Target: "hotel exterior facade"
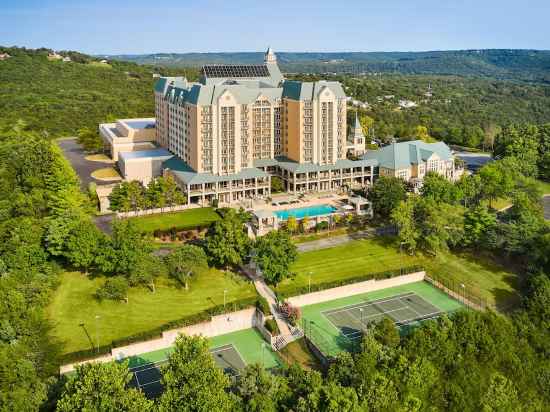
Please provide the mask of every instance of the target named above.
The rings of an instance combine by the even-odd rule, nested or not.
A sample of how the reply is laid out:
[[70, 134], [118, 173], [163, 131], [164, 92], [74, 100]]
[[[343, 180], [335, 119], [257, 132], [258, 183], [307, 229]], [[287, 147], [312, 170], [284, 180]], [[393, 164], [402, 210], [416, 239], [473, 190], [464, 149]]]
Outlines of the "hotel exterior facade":
[[276, 175], [283, 179], [286, 190], [292, 193], [311, 191], [334, 191], [343, 187], [364, 186], [372, 183], [375, 162], [368, 160], [351, 161], [346, 159], [347, 145], [346, 126], [346, 97], [340, 83], [327, 81], [305, 82], [285, 80], [278, 67], [275, 54], [268, 48], [263, 65], [217, 65], [203, 66], [199, 83], [191, 83], [182, 77], [160, 77], [155, 86], [156, 142], [176, 156], [165, 162], [165, 173], [173, 175], [187, 194], [189, 202], [207, 203], [215, 199], [223, 203], [230, 203], [249, 198], [270, 197], [270, 177]]
[[[99, 131], [105, 143], [105, 149], [118, 164], [125, 180], [140, 180], [144, 185], [160, 174], [171, 175], [186, 194], [188, 203], [206, 205], [214, 203], [229, 204], [249, 199], [267, 198], [271, 196], [271, 177], [276, 176], [282, 179], [286, 191], [292, 194], [307, 192], [335, 192], [351, 188], [368, 188], [378, 174], [400, 177], [420, 188], [425, 173], [432, 170], [440, 172], [451, 180], [456, 180], [463, 171], [456, 168], [449, 148], [443, 143], [429, 144], [417, 141], [394, 144], [375, 151], [366, 151], [366, 139], [356, 116], [350, 135], [346, 137], [346, 97], [340, 82], [326, 81], [306, 82], [285, 80], [278, 67], [275, 54], [268, 48], [262, 65], [207, 65], [202, 68], [200, 80], [193, 83], [182, 77], [159, 77], [155, 84], [155, 119], [129, 119], [99, 125]], [[356, 160], [348, 160], [348, 152]]]

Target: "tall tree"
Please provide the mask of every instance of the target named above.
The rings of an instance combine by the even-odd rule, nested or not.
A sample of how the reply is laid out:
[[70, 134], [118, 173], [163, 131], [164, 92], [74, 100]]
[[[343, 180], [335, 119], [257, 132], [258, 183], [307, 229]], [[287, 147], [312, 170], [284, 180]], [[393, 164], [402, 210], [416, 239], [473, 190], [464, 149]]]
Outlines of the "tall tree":
[[496, 139], [494, 153], [496, 158], [512, 157], [516, 159], [520, 172], [527, 176], [536, 177], [538, 173], [537, 168], [537, 163], [539, 155], [539, 131], [537, 126], [531, 124], [517, 125], [512, 124], [503, 128]]
[[399, 202], [405, 200], [406, 196], [404, 180], [394, 177], [381, 176], [376, 180], [367, 197], [373, 204], [374, 214], [385, 220], [390, 217], [392, 211], [398, 206]]
[[221, 266], [230, 266], [240, 264], [248, 253], [250, 248], [250, 241], [244, 230], [243, 217], [232, 209], [227, 211], [222, 219], [217, 221], [210, 227], [206, 241], [206, 251], [208, 256], [214, 264]]
[[255, 260], [261, 269], [263, 276], [269, 284], [276, 284], [290, 275], [290, 267], [297, 257], [297, 249], [290, 237], [285, 231], [272, 231], [264, 236], [258, 238], [255, 243], [253, 248], [255, 256]]
[[435, 172], [428, 172], [424, 178], [423, 184], [421, 191], [422, 196], [431, 198], [437, 202], [442, 202], [451, 204], [455, 204], [462, 200], [463, 194], [460, 189], [460, 186], [456, 185], [448, 180], [440, 174]]
[[130, 412], [141, 411], [153, 411], [153, 403], [145, 398], [142, 392], [135, 389], [126, 388], [132, 377], [129, 371], [127, 362], [119, 363], [115, 362], [107, 363], [92, 362], [76, 366], [75, 374], [69, 377], [57, 405], [57, 411], [61, 412], [86, 411], [102, 411], [109, 412], [126, 411]]
[[64, 253], [70, 263], [76, 267], [83, 268], [85, 273], [87, 274], [89, 269], [95, 262], [99, 249], [101, 243], [101, 239], [103, 235], [95, 225], [87, 219], [85, 220], [81, 220], [70, 232], [66, 241], [66, 252]]
[[188, 283], [190, 278], [204, 271], [208, 268], [207, 261], [207, 257], [203, 249], [197, 246], [191, 245], [184, 245], [174, 250], [164, 258], [165, 260], [169, 274], [180, 282], [188, 289]]
[[160, 411], [189, 411], [220, 412], [233, 410], [234, 402], [227, 390], [230, 384], [228, 377], [224, 375], [223, 371], [217, 367], [209, 351], [208, 341], [201, 336], [192, 336], [180, 335], [175, 342], [174, 349], [168, 358], [166, 365], [162, 369], [162, 383], [165, 389], [159, 400], [158, 406]]

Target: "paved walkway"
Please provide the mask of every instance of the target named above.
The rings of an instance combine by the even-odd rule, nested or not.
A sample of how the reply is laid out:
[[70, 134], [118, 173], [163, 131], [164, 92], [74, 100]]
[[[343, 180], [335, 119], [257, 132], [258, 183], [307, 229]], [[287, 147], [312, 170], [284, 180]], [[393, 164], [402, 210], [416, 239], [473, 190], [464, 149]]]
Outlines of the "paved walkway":
[[375, 229], [370, 229], [368, 230], [360, 231], [342, 235], [331, 237], [297, 244], [298, 252], [304, 252], [322, 249], [329, 248], [355, 240], [371, 237], [375, 235]]
[[277, 301], [276, 297], [274, 293], [266, 284], [262, 278], [257, 277], [254, 281], [255, 287], [259, 294], [266, 299], [269, 304], [271, 313], [276, 321], [278, 327], [282, 335], [287, 335], [291, 334], [290, 327], [285, 319], [280, 314], [277, 309]]

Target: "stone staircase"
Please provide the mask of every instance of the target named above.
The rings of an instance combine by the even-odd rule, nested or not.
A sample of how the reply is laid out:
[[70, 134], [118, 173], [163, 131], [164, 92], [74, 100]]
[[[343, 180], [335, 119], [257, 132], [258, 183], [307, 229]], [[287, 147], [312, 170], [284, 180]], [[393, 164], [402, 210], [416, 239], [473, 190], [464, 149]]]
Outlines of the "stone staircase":
[[255, 277], [253, 280], [256, 289], [260, 295], [266, 299], [269, 305], [271, 313], [276, 322], [280, 332], [280, 334], [275, 337], [275, 341], [273, 345], [274, 349], [278, 351], [283, 348], [288, 344], [304, 336], [303, 333], [299, 328], [292, 326], [282, 314], [278, 312], [277, 300], [275, 294], [267, 285], [262, 277]]

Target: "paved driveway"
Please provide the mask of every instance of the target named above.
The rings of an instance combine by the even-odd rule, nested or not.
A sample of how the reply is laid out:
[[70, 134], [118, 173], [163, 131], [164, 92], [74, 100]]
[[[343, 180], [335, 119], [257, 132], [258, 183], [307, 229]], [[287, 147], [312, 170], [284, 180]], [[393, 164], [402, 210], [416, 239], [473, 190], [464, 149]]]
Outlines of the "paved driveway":
[[543, 196], [542, 200], [544, 211], [544, 217], [546, 220], [550, 220], [550, 195], [547, 195]]
[[112, 163], [105, 162], [91, 161], [85, 159], [86, 154], [77, 142], [75, 137], [70, 139], [59, 140], [57, 143], [62, 150], [81, 180], [81, 188], [83, 191], [87, 191], [90, 182], [94, 182], [98, 184], [105, 184], [109, 182], [92, 178], [91, 173], [98, 169], [110, 167], [114, 167]]

